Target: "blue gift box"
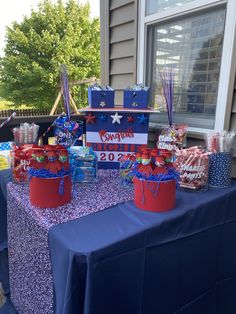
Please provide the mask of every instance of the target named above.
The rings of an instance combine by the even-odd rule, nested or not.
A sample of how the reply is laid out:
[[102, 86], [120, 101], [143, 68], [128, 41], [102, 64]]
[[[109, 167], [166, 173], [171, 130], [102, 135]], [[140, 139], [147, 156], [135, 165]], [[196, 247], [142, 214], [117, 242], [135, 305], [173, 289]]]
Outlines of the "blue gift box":
[[88, 88], [88, 102], [90, 107], [93, 108], [114, 108], [114, 91], [112, 88], [106, 89], [108, 88], [102, 88], [100, 89], [96, 88], [96, 90], [93, 86]]
[[141, 109], [145, 109], [147, 108], [149, 104], [149, 100], [150, 88], [148, 87], [144, 87], [140, 89], [134, 89], [126, 88], [124, 91], [124, 108]]

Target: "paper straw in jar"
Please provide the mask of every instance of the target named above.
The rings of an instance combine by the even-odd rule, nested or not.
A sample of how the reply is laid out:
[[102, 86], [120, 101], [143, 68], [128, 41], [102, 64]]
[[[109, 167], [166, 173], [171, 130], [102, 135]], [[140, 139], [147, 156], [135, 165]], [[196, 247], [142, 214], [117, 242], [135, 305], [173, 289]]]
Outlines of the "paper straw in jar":
[[0, 128], [1, 128], [11, 121], [16, 115], [16, 112], [13, 112], [5, 121], [1, 123]]

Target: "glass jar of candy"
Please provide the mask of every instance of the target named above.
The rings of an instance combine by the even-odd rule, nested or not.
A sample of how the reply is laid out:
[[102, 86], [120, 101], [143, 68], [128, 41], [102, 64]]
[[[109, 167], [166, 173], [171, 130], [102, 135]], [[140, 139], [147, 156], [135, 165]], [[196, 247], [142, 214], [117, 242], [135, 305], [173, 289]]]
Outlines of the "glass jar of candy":
[[176, 159], [174, 164], [176, 169], [179, 173], [179, 185], [181, 189], [189, 190], [194, 191], [206, 191], [208, 188], [209, 166], [209, 154], [205, 152], [205, 150], [198, 147], [191, 147], [193, 148], [184, 149], [176, 152]]
[[31, 145], [21, 145], [19, 146], [14, 146], [13, 151], [11, 151], [11, 158], [12, 179], [13, 183], [24, 184], [29, 182], [29, 175], [28, 170], [30, 166], [31, 162], [30, 156], [27, 153]]
[[97, 156], [96, 154], [91, 147], [79, 146], [73, 146], [68, 149], [71, 173], [72, 181], [74, 183], [93, 183], [97, 178]]

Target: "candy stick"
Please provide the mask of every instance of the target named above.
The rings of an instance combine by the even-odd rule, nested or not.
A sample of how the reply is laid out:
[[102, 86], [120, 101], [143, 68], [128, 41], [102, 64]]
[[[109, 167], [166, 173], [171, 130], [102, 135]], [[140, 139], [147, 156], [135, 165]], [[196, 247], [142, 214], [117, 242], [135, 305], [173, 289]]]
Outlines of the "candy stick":
[[13, 112], [12, 115], [11, 115], [3, 122], [2, 123], [0, 126], [0, 128], [1, 128], [11, 121], [16, 115], [16, 112]]

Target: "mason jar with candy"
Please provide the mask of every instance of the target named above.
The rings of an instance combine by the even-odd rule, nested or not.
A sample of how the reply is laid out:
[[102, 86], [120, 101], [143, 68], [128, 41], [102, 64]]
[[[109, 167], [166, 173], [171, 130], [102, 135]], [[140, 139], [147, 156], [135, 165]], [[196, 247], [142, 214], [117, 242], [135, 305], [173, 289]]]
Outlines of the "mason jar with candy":
[[209, 153], [206, 153], [205, 150], [199, 147], [190, 147], [192, 148], [184, 149], [176, 151], [176, 159], [174, 163], [175, 168], [179, 173], [180, 178], [179, 183], [180, 188], [195, 191], [204, 191], [208, 189]]
[[11, 165], [12, 173], [12, 180], [14, 183], [23, 184], [28, 182], [29, 181], [29, 177], [28, 170], [31, 165], [32, 160], [30, 155], [28, 152], [32, 149], [33, 145], [21, 145], [19, 146], [15, 146], [13, 147], [13, 151], [11, 153], [12, 161]]

